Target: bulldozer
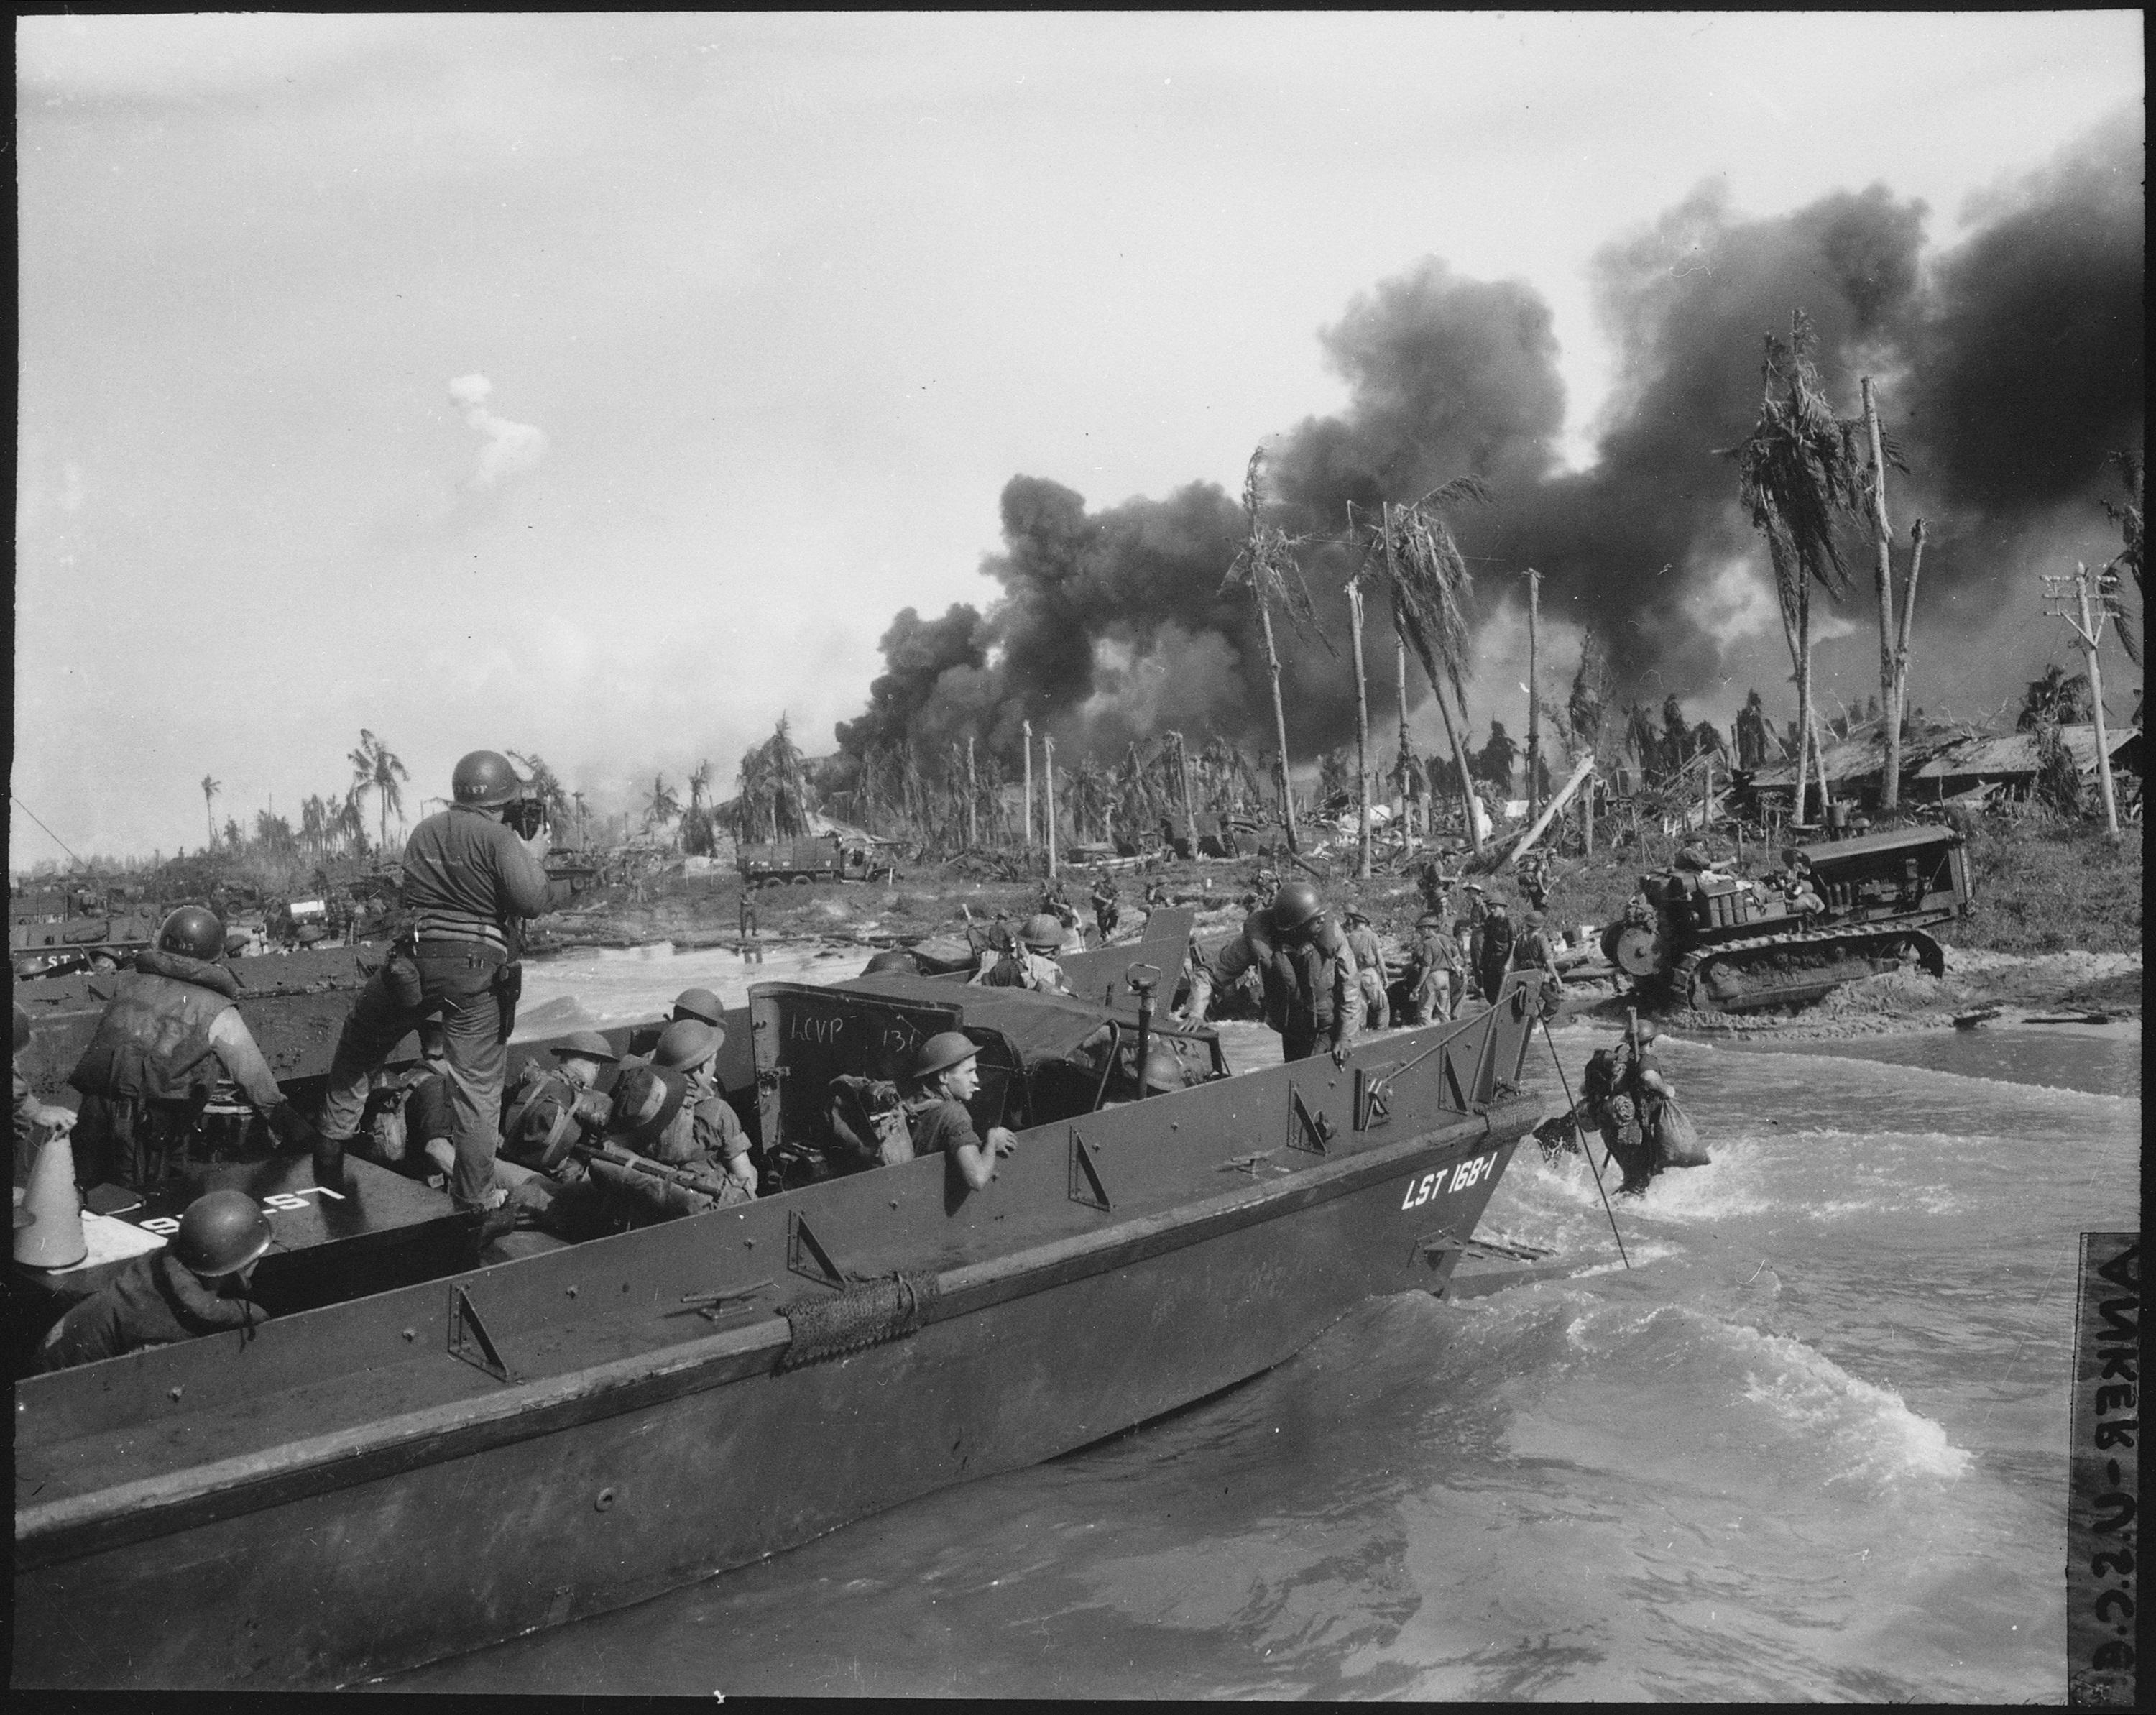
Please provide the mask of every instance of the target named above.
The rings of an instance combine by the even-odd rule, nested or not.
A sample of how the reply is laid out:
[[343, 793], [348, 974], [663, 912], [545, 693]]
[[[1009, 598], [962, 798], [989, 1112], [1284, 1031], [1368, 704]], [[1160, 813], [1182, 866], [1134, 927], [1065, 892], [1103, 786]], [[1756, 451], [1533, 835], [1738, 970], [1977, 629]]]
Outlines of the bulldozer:
[[1809, 1004], [1844, 983], [1904, 967], [1943, 975], [1944, 953], [1930, 931], [1974, 909], [1963, 836], [1953, 828], [1921, 825], [1799, 848], [1810, 872], [1804, 883], [1779, 892], [1741, 878], [1678, 871], [1645, 877], [1625, 917], [1604, 928], [1600, 944], [1605, 958], [1650, 1003], [1709, 1012], [1736, 1012]]

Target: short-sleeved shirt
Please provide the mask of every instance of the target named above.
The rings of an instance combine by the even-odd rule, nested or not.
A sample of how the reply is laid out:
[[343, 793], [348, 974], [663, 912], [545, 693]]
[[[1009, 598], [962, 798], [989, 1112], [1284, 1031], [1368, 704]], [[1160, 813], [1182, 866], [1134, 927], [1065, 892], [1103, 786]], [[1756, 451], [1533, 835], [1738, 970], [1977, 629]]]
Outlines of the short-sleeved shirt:
[[917, 1098], [906, 1103], [906, 1112], [916, 1156], [941, 1152], [955, 1156], [958, 1149], [969, 1144], [978, 1149], [983, 1147], [965, 1105], [951, 1098], [938, 1096]]

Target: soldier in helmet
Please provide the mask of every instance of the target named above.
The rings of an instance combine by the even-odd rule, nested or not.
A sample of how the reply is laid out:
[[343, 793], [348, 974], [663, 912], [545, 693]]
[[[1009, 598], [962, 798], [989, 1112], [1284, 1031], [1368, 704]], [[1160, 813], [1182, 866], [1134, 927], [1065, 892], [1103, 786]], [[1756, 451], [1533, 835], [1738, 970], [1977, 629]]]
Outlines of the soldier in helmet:
[[1257, 970], [1263, 985], [1265, 1023], [1281, 1035], [1285, 1060], [1308, 1058], [1326, 1046], [1337, 1061], [1343, 1060], [1352, 1035], [1351, 1009], [1359, 999], [1352, 968], [1353, 959], [1339, 930], [1329, 921], [1316, 888], [1299, 879], [1281, 885], [1270, 906], [1250, 913], [1239, 936], [1225, 947], [1209, 968], [1202, 959], [1195, 960], [1187, 1016], [1192, 1023], [1204, 1023], [1214, 991], [1239, 982], [1247, 971]]
[[1018, 951], [999, 956], [985, 950], [970, 983], [982, 986], [1023, 988], [1039, 993], [1067, 994], [1070, 992], [1055, 954], [1062, 944], [1063, 927], [1054, 916], [1045, 911], [1029, 917], [1019, 932]]
[[1650, 1051], [1659, 1032], [1652, 1020], [1640, 1019], [1614, 1047], [1599, 1050], [1590, 1058], [1583, 1077], [1580, 1117], [1599, 1128], [1605, 1148], [1623, 1172], [1620, 1192], [1635, 1194], [1644, 1192], [1662, 1166], [1655, 1142], [1661, 1103], [1675, 1094]]
[[1436, 911], [1425, 911], [1416, 922], [1417, 936], [1410, 972], [1409, 996], [1409, 1021], [1415, 1025], [1447, 1022], [1452, 1015], [1454, 981], [1461, 961], [1457, 942], [1445, 927], [1444, 917]]
[[240, 985], [223, 963], [225, 925], [207, 907], [189, 904], [173, 910], [161, 925], [156, 947], [136, 955], [134, 970], [122, 977], [69, 1081], [83, 1096], [75, 1135], [77, 1166], [85, 1184], [106, 1182], [140, 1189], [175, 1173], [185, 1157], [187, 1139], [220, 1081], [234, 1082], [285, 1148], [316, 1149], [318, 1173], [326, 1167], [318, 1137], [288, 1102], [236, 1006]]
[[1494, 1004], [1512, 963], [1517, 937], [1507, 902], [1501, 897], [1492, 897], [1486, 901], [1486, 913], [1476, 938], [1476, 973], [1481, 994], [1486, 1003]]
[[35, 1357], [38, 1371], [59, 1370], [151, 1347], [167, 1345], [253, 1323], [264, 1314], [245, 1294], [256, 1265], [272, 1243], [272, 1223], [253, 1198], [235, 1189], [210, 1192], [188, 1205], [167, 1245], [131, 1260], [105, 1287], [71, 1307], [46, 1334]]
[[1106, 945], [1120, 922], [1120, 893], [1116, 884], [1104, 865], [1098, 868], [1091, 891], [1090, 902], [1093, 909], [1101, 945]]
[[[502, 1126], [503, 1158], [520, 1165], [537, 1167], [557, 1139], [578, 1123], [581, 1099], [595, 1090], [600, 1076], [621, 1059], [598, 1031], [576, 1031], [552, 1046], [557, 1064], [550, 1068], [536, 1059], [526, 1063], [518, 1083], [506, 1101]], [[587, 1102], [580, 1112], [592, 1116], [596, 1111]]]
[[1553, 1017], [1562, 1000], [1564, 988], [1557, 967], [1555, 947], [1547, 929], [1545, 917], [1539, 910], [1529, 910], [1523, 920], [1523, 933], [1517, 937], [1511, 959], [1511, 969], [1540, 972], [1543, 978], [1542, 1015]]
[[1384, 1029], [1390, 1022], [1386, 989], [1387, 974], [1381, 946], [1366, 914], [1358, 906], [1349, 906], [1343, 911], [1344, 938], [1353, 964], [1358, 999], [1352, 1019], [1356, 1035], [1363, 1028]]
[[915, 1093], [904, 1105], [916, 1156], [943, 1153], [969, 1189], [984, 1190], [992, 1181], [995, 1160], [1015, 1153], [1015, 1136], [1004, 1126], [990, 1126], [984, 1142], [977, 1132], [968, 1105], [978, 1091], [978, 1046], [961, 1033], [951, 1030], [929, 1037], [917, 1053], [912, 1074]]
[[480, 750], [464, 756], [453, 772], [453, 804], [422, 821], [408, 840], [403, 860], [403, 903], [414, 923], [355, 1001], [336, 1049], [324, 1103], [323, 1132], [340, 1148], [358, 1128], [371, 1076], [423, 1016], [439, 1015], [445, 1026], [448, 1066], [457, 1122], [451, 1198], [460, 1209], [481, 1209], [501, 1201], [493, 1172], [510, 1035], [521, 983], [521, 924], [550, 908], [544, 862], [551, 833], [544, 824], [526, 840], [504, 822], [505, 812], [524, 798], [525, 784], [500, 753]]
[[628, 1041], [628, 1053], [638, 1057], [649, 1057], [669, 1024], [689, 1019], [718, 1029], [723, 1040], [723, 1008], [716, 994], [707, 988], [694, 986], [682, 991], [675, 999], [668, 1019], [639, 1027]]

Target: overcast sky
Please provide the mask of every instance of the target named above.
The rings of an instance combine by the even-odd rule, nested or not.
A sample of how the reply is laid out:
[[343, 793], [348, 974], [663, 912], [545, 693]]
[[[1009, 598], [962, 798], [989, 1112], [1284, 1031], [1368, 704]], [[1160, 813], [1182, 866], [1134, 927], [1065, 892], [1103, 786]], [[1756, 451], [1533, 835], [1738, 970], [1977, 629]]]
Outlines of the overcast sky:
[[[1558, 16], [1524, 15], [201, 17], [24, 19], [18, 23], [20, 362], [14, 793], [82, 855], [201, 845], [205, 773], [223, 782], [218, 819], [344, 788], [360, 728], [377, 732], [410, 768], [409, 817], [471, 747], [534, 750], [595, 795], [710, 757], [721, 783], [783, 710], [812, 755], [862, 706], [891, 614], [993, 595], [977, 570], [1014, 473], [1053, 477], [1101, 505], [1206, 478], [1234, 487], [1254, 442], [1342, 401], [1315, 336], [1357, 293], [1430, 254], [1472, 276], [1527, 280], [1554, 309], [1568, 391], [1568, 449], [1584, 460], [1609, 368], [1587, 295], [1589, 256], [1717, 175], [1743, 213], [1767, 216], [1877, 179], [1931, 204], [1933, 244], [1950, 244], [1971, 198], [2035, 164], [2143, 90], [2138, 13]], [[11, 865], [62, 855], [11, 804]]]

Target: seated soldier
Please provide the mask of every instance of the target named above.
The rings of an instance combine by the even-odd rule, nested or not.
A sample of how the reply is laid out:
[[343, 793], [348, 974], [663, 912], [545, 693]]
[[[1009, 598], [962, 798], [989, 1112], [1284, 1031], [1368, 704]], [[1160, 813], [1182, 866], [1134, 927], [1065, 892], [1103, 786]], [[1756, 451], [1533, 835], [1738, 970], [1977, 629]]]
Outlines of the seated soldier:
[[[574, 1242], [754, 1199], [758, 1182], [746, 1135], [728, 1103], [716, 1091], [711, 1070], [723, 1033], [698, 1020], [681, 1019], [665, 1027], [650, 1060], [626, 1062], [608, 1107], [603, 1132], [583, 1155], [583, 1173], [558, 1173], [558, 1183], [536, 1173], [519, 1185], [502, 1214], [482, 1230], [483, 1242], [515, 1229], [533, 1229]], [[637, 1166], [639, 1158], [667, 1170], [655, 1174]]]
[[991, 1126], [984, 1144], [975, 1130], [967, 1104], [978, 1091], [978, 1046], [960, 1032], [948, 1031], [929, 1037], [919, 1050], [912, 1073], [916, 1091], [906, 1105], [916, 1155], [943, 1153], [970, 1190], [984, 1190], [993, 1179], [994, 1159], [1015, 1153], [1016, 1138], [1006, 1127]]
[[[1149, 1096], [1179, 1091], [1204, 1081], [1204, 1072], [1186, 1064], [1171, 1041], [1158, 1037], [1151, 1043], [1145, 1060], [1143, 1094]], [[1132, 1069], [1136, 1045], [1134, 1042], [1120, 1051], [1101, 1107], [1105, 1108], [1124, 1105], [1138, 1096]]]
[[200, 1197], [187, 1208], [168, 1245], [131, 1260], [105, 1288], [73, 1307], [46, 1334], [35, 1356], [36, 1370], [54, 1371], [240, 1327], [249, 1327], [264, 1314], [245, 1294], [256, 1265], [272, 1244], [272, 1223], [254, 1199], [238, 1190], [221, 1190]]
[[[550, 1068], [536, 1060], [527, 1062], [519, 1081], [504, 1104], [501, 1158], [521, 1166], [538, 1168], [552, 1147], [578, 1123], [580, 1099], [596, 1090], [599, 1078], [620, 1059], [598, 1032], [576, 1031], [553, 1046], [557, 1065]], [[588, 1116], [594, 1112], [591, 1104], [583, 1102], [582, 1111]]]
[[629, 1040], [627, 1052], [633, 1056], [649, 1058], [661, 1035], [670, 1024], [688, 1019], [706, 1024], [720, 1031], [723, 1040], [722, 1007], [716, 995], [709, 988], [691, 986], [678, 995], [668, 1019], [639, 1026]]

